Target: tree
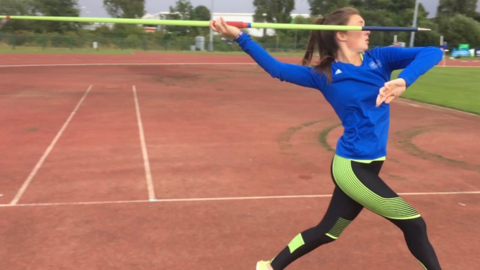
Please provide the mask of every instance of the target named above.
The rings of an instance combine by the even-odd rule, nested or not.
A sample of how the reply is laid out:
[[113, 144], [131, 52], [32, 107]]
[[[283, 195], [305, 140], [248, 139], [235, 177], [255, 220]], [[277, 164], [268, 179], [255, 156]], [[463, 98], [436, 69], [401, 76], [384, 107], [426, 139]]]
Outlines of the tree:
[[386, 10], [390, 7], [391, 3], [391, 1], [389, 0], [364, 0], [364, 8], [370, 10]]
[[437, 12], [437, 16], [443, 16], [441, 15], [449, 16], [453, 16], [457, 14], [466, 15], [464, 16], [470, 17], [474, 17], [476, 13], [477, 4], [477, 0], [440, 0], [439, 7], [438, 5]]
[[[25, 15], [65, 16], [76, 17], [80, 16], [80, 11], [78, 8], [78, 0], [0, 0], [0, 14]], [[6, 22], [2, 29], [3, 31], [14, 32], [20, 31], [49, 32], [63, 33], [68, 32], [76, 32], [82, 24], [78, 23], [64, 22], [34, 21], [12, 20]]]
[[[295, 49], [305, 47], [308, 42], [309, 36], [310, 38], [310, 33], [309, 31], [301, 30], [287, 30], [285, 34], [288, 38], [288, 43], [293, 43], [295, 48]], [[314, 23], [314, 19], [309, 17], [304, 17], [300, 15], [292, 19], [292, 23], [297, 24], [310, 24]]]
[[104, 7], [107, 12], [111, 17], [118, 18], [142, 18], [145, 13], [145, 0], [103, 0]]
[[[48, 16], [56, 16], [79, 17], [80, 15], [80, 11], [78, 7], [78, 0], [34, 0], [35, 11], [43, 15]], [[43, 26], [43, 29], [47, 32], [53, 32], [62, 33], [70, 31], [77, 31], [81, 25], [80, 23], [64, 22], [56, 22], [45, 21], [36, 23], [40, 26]]]
[[480, 23], [469, 17], [463, 15], [457, 14], [456, 16], [450, 17], [443, 16], [438, 20], [439, 24], [438, 26], [443, 36], [444, 34], [444, 40], [448, 42], [449, 46], [458, 46], [458, 44], [465, 43], [470, 44], [475, 46], [480, 45]]
[[[295, 8], [295, 0], [254, 0], [253, 4], [256, 8], [254, 16], [254, 22], [263, 22], [284, 23], [288, 23], [292, 20], [290, 15], [291, 11]], [[267, 29], [265, 27], [263, 30], [264, 38], [266, 38], [266, 33]], [[286, 33], [286, 31], [279, 29], [275, 31], [280, 34], [281, 32]]]
[[170, 13], [175, 13], [179, 16], [177, 17], [184, 20], [189, 20], [190, 18], [193, 14], [193, 6], [190, 1], [191, 0], [179, 0], [175, 2], [175, 7], [170, 6]]
[[340, 8], [350, 6], [350, 0], [308, 0], [308, 1], [310, 5], [310, 11], [311, 15], [318, 15], [325, 16], [329, 14], [333, 11]]
[[473, 17], [476, 21], [480, 22], [480, 12], [476, 12], [475, 16]]
[[[19, 15], [30, 15], [35, 14], [35, 6], [33, 0], [0, 0], [0, 14]], [[6, 32], [29, 31], [33, 31], [38, 30], [38, 24], [32, 21], [22, 20], [9, 20], [3, 24], [0, 30]]]
[[[438, 26], [432, 20], [424, 18], [419, 18], [418, 23], [419, 26], [432, 29], [432, 31], [423, 32], [419, 32], [415, 34], [414, 46], [438, 46], [440, 41], [440, 35], [438, 31]], [[408, 38], [410, 38], [410, 33], [408, 33]]]
[[[104, 7], [107, 12], [111, 17], [118, 18], [140, 18], [144, 16], [145, 10], [145, 0], [103, 0]], [[138, 27], [135, 25], [120, 24], [116, 24], [114, 28], [114, 32], [120, 36], [125, 37], [134, 32], [138, 32]]]
[[198, 6], [193, 9], [192, 19], [195, 20], [205, 21], [209, 21], [211, 17], [210, 10], [206, 7], [202, 5]]
[[254, 0], [253, 4], [256, 8], [254, 16], [254, 21], [261, 22], [265, 21], [269, 22], [280, 23], [289, 23], [291, 20], [290, 12], [295, 8], [295, 0]]
[[34, 10], [33, 0], [0, 0], [0, 14], [17, 15], [29, 15], [33, 14]]
[[[174, 20], [190, 20], [194, 15], [194, 10], [193, 6], [189, 0], [177, 0], [174, 7], [170, 6], [170, 10], [169, 19]], [[192, 30], [192, 27], [174, 26], [168, 26], [168, 32], [176, 36], [186, 36], [190, 34]]]
[[80, 11], [78, 8], [78, 0], [34, 0], [37, 11], [47, 16], [60, 16], [77, 17], [80, 15]]
[[[191, 20], [208, 21], [211, 19], [210, 10], [206, 7], [202, 5], [201, 5], [194, 8], [190, 17]], [[209, 28], [195, 27], [191, 27], [190, 30], [190, 34], [194, 36], [201, 36], [205, 35], [209, 32]]]
[[[392, 1], [392, 2], [388, 10], [391, 12], [387, 15], [392, 18], [395, 26], [412, 26], [413, 21], [415, 4], [415, 0], [403, 0], [399, 1]], [[421, 26], [421, 20], [424, 19], [426, 20], [428, 16], [428, 13], [424, 7], [423, 4], [419, 3], [417, 18], [417, 25]]]
[[[361, 14], [367, 25], [374, 26], [389, 26], [394, 25], [393, 18], [389, 17], [389, 13], [387, 9], [373, 10], [368, 9], [362, 10], [361, 8]], [[370, 34], [369, 38], [369, 42], [371, 46], [382, 46], [391, 45], [393, 42], [393, 36], [397, 33], [379, 31], [375, 31]]]
[[[408, 9], [412, 9], [412, 11], [415, 7], [415, 0], [391, 0], [389, 5], [388, 8], [391, 12], [398, 14], [400, 13], [404, 13], [404, 11]], [[423, 6], [420, 2], [419, 7], [419, 9], [421, 5], [423, 8]]]
[[364, 6], [364, 0], [350, 0], [350, 6], [357, 8], [363, 8]]

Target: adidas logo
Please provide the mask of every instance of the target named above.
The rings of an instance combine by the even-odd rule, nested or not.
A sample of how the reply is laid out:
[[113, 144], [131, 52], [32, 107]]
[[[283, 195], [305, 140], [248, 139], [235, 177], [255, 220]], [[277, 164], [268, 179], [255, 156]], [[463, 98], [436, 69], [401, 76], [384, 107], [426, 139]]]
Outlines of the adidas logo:
[[343, 72], [339, 69], [337, 69], [337, 72], [336, 70], [335, 75], [341, 74]]
[[373, 69], [378, 69], [376, 68], [382, 67], [382, 63], [380, 61], [376, 60], [375, 60], [371, 62], [370, 62], [369, 66]]

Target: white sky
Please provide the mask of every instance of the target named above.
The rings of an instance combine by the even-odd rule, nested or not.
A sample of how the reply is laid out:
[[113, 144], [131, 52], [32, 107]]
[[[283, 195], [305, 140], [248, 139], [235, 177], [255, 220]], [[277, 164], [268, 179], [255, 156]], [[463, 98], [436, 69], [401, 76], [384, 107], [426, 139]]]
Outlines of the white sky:
[[[214, 0], [214, 12], [238, 12], [253, 13], [256, 9], [253, 5], [253, 0], [240, 1], [226, 0]], [[109, 17], [104, 8], [103, 7], [103, 0], [79, 0], [80, 7], [86, 7], [82, 9], [81, 16], [96, 17]], [[168, 11], [170, 6], [175, 4], [176, 0], [146, 0], [146, 11], [151, 14], [163, 11]], [[430, 17], [434, 17], [439, 0], [420, 0], [430, 14]], [[291, 13], [309, 13], [309, 5], [307, 0], [296, 0], [296, 9]], [[193, 6], [203, 5], [210, 9], [212, 5], [212, 0], [190, 0]], [[480, 5], [477, 5], [477, 10], [480, 10]]]

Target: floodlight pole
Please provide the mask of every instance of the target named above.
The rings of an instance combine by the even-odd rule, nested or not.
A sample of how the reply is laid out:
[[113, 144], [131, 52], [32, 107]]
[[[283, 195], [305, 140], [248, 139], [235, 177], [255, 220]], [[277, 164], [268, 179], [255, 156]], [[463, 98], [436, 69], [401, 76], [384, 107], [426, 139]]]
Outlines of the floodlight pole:
[[[214, 47], [213, 46], [213, 31], [210, 27], [210, 38], [209, 47], [209, 51], [213, 51]], [[214, 4], [214, 0], [212, 0], [211, 3], [211, 8], [210, 12], [211, 16], [210, 15], [211, 19], [212, 21], [213, 19], [213, 14]]]
[[[416, 0], [415, 7], [413, 22], [413, 27], [416, 27], [417, 23], [418, 12], [419, 4], [419, 0]], [[412, 47], [414, 46], [415, 32], [411, 32], [410, 45], [410, 47]]]

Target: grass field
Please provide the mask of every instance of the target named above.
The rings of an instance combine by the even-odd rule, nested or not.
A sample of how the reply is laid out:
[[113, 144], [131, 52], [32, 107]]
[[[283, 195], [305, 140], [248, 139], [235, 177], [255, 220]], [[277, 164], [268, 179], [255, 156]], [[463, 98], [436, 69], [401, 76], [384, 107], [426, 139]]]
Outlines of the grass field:
[[[409, 88], [407, 90], [403, 96], [405, 98], [422, 102], [456, 109], [474, 113], [480, 114], [480, 68], [436, 67], [424, 75]], [[396, 78], [400, 72], [398, 71], [392, 75]]]
[[89, 49], [81, 49], [77, 48], [72, 50], [68, 48], [58, 48], [48, 47], [44, 49], [40, 47], [17, 47], [13, 50], [11, 46], [0, 46], [0, 53], [7, 54], [130, 54], [134, 51], [130, 50], [110, 49], [101, 50]]
[[[174, 50], [153, 50], [131, 49], [122, 50], [118, 48], [101, 48], [98, 50], [91, 48], [73, 48], [73, 49], [61, 47], [45, 47], [45, 50], [41, 47], [18, 46], [14, 49], [10, 46], [4, 44], [0, 44], [0, 53], [14, 54], [17, 53], [30, 53], [51, 54], [55, 53], [70, 54], [131, 54], [137, 52], [162, 53], [171, 53], [194, 54], [203, 54], [226, 55], [244, 55], [244, 51], [216, 51], [214, 52], [202, 51]], [[304, 53], [302, 49], [296, 51], [284, 52], [274, 52], [269, 50], [270, 53], [275, 56], [292, 56], [303, 57]], [[480, 60], [480, 57], [462, 57], [458, 60]]]
[[[172, 53], [193, 54], [228, 55], [245, 55], [244, 51], [218, 51], [210, 52], [206, 51], [168, 50], [149, 50], [145, 51], [140, 49], [128, 49], [124, 50], [118, 49], [101, 48], [98, 50], [91, 48], [74, 48], [73, 50], [69, 48], [63, 48], [47, 47], [44, 49], [41, 47], [29, 47], [19, 46], [14, 49], [10, 46], [0, 46], [0, 53], [11, 54], [19, 53], [23, 54], [27, 53], [44, 54], [52, 54], [56, 53], [65, 54], [131, 54], [137, 52], [160, 53]], [[297, 56], [299, 57], [303, 56], [303, 52], [300, 51], [296, 52], [271, 52], [272, 55], [277, 56]]]

